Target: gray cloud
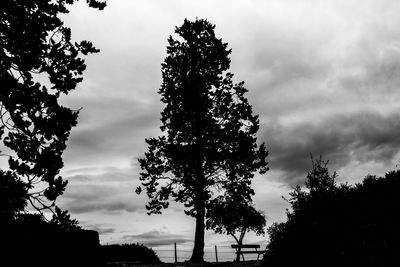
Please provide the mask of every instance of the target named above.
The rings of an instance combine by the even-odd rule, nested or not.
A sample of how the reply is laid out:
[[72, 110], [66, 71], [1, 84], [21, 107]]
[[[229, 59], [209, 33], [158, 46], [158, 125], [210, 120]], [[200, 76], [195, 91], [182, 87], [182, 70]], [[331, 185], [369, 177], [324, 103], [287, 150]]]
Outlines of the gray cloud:
[[[88, 101], [85, 106], [85, 110], [81, 111], [80, 126], [72, 130], [71, 136], [68, 142], [68, 148], [64, 155], [65, 161], [74, 165], [79, 166], [83, 163], [90, 165], [96, 165], [96, 162], [102, 162], [106, 159], [116, 161], [114, 160], [128, 159], [140, 151], [144, 150], [145, 143], [144, 138], [158, 131], [159, 113], [159, 109], [153, 107], [153, 104], [145, 106], [141, 106], [132, 99], [114, 98], [109, 98], [105, 96], [104, 99], [97, 99], [97, 101]], [[154, 106], [159, 106], [158, 101]], [[106, 110], [103, 109], [107, 106]]]
[[[393, 94], [397, 95], [395, 91], [399, 89], [400, 83], [400, 37], [397, 45], [386, 45], [378, 49], [373, 50], [370, 48], [366, 48], [363, 54], [359, 56], [364, 58], [358, 60], [358, 69], [352, 73], [343, 74], [337, 78], [339, 85], [350, 91], [354, 91], [364, 98], [370, 98], [383, 93], [393, 95]], [[398, 34], [400, 35], [400, 30]]]
[[85, 225], [85, 229], [93, 230], [98, 232], [101, 235], [107, 234], [111, 234], [116, 232], [116, 229], [112, 227], [108, 227], [104, 225], [100, 224], [87, 224], [89, 225]]
[[94, 202], [95, 201], [87, 202], [79, 202], [75, 200], [74, 202], [68, 202], [65, 204], [66, 208], [71, 212], [76, 214], [92, 212], [102, 212], [115, 214], [119, 214], [123, 211], [128, 212], [134, 212], [142, 208], [141, 206], [132, 205], [132, 204], [120, 201], [121, 202], [114, 202], [110, 203], [102, 201]]
[[187, 243], [192, 241], [193, 240], [187, 238], [186, 236], [182, 235], [173, 234], [161, 231], [150, 231], [141, 234], [135, 235], [126, 235], [121, 238], [124, 240], [126, 240], [126, 242], [138, 242], [151, 247], [157, 247], [161, 246], [170, 245], [172, 246], [174, 243], [181, 244]]
[[331, 168], [336, 169], [345, 166], [352, 161], [368, 162], [369, 161], [381, 162], [390, 166], [395, 156], [400, 150], [400, 113], [392, 114], [386, 116], [376, 112], [368, 111], [345, 115], [333, 115], [320, 122], [312, 122], [285, 127], [281, 125], [270, 126], [270, 128], [267, 132], [266, 137], [270, 150], [270, 165], [271, 169], [278, 169], [285, 172], [285, 181], [290, 184], [302, 182], [311, 165], [310, 158], [310, 152], [315, 156], [321, 155], [326, 159], [330, 160]]
[[134, 191], [135, 185], [135, 177], [133, 169], [119, 169], [113, 168], [105, 168], [94, 170], [97, 173], [91, 174], [78, 174], [71, 176], [67, 176], [69, 184], [65, 193], [60, 199], [60, 206], [76, 214], [95, 212], [115, 213], [128, 212], [136, 212], [144, 209], [144, 205], [136, 195]]

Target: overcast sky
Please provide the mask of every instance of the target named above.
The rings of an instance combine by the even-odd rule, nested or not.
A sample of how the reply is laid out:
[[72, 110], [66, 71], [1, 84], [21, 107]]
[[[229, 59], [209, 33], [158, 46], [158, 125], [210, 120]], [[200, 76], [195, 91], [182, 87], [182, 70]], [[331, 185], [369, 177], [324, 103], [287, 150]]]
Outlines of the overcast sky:
[[[291, 186], [303, 182], [311, 165], [309, 155], [321, 155], [330, 161], [330, 169], [338, 171], [340, 181], [353, 183], [359, 181], [368, 174], [383, 174], [386, 170], [394, 169], [399, 161], [400, 133], [400, 15], [400, 1], [336, 0], [251, 0], [188, 1], [178, 0], [110, 0], [104, 12], [88, 8], [83, 1], [75, 5], [64, 21], [71, 27], [74, 40], [90, 39], [101, 50], [99, 54], [88, 56], [84, 80], [76, 91], [63, 98], [63, 103], [72, 108], [81, 108], [79, 123], [72, 131], [64, 157], [65, 165], [63, 176], [69, 179], [69, 186], [58, 202], [86, 227], [100, 231], [101, 242], [141, 242], [154, 247], [171, 244], [191, 244], [194, 234], [194, 219], [184, 216], [181, 205], [173, 205], [162, 215], [148, 216], [144, 207], [147, 200], [145, 195], [138, 196], [133, 192], [138, 183], [139, 169], [137, 160], [146, 150], [144, 139], [159, 135], [160, 113], [163, 108], [157, 91], [161, 83], [161, 64], [166, 56], [167, 37], [174, 34], [174, 27], [182, 25], [184, 19], [205, 18], [216, 25], [215, 33], [232, 47], [230, 71], [234, 73], [235, 82], [245, 81], [250, 103], [260, 116], [261, 125], [258, 137], [260, 142], [266, 142], [269, 152], [270, 171], [254, 179], [256, 207], [265, 211], [269, 223], [284, 220], [287, 205], [281, 196], [287, 196]], [[206, 238], [206, 245], [231, 240], [208, 232]], [[249, 235], [248, 242], [267, 240]]]

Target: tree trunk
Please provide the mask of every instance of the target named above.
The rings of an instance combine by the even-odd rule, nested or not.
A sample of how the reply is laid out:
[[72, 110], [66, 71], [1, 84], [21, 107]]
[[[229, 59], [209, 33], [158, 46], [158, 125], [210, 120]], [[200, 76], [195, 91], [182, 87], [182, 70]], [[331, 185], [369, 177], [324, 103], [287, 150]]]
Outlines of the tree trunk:
[[198, 200], [197, 207], [195, 237], [194, 242], [194, 246], [190, 262], [204, 262], [204, 245], [205, 223], [205, 205], [204, 201], [200, 200]]
[[[234, 261], [238, 262], [240, 261], [241, 247], [243, 243], [244, 236], [246, 232], [246, 228], [243, 228], [241, 233], [239, 239], [238, 239], [233, 235], [236, 240], [238, 244], [237, 254], [236, 256], [236, 260]], [[243, 259], [244, 261], [244, 258], [242, 254]]]
[[194, 186], [195, 192], [194, 198], [196, 211], [196, 224], [194, 244], [192, 255], [190, 261], [191, 262], [199, 263], [204, 262], [204, 246], [205, 224], [205, 180], [203, 168], [204, 157], [203, 154], [203, 145], [204, 143], [201, 134], [203, 130], [199, 121], [199, 116], [196, 116], [195, 123], [195, 131], [198, 135], [197, 141], [195, 147], [195, 160], [194, 164], [196, 172], [196, 181]]
[[236, 260], [234, 261], [239, 262], [240, 262], [240, 258], [241, 248], [242, 242], [241, 239], [238, 243], [238, 247], [236, 256]]

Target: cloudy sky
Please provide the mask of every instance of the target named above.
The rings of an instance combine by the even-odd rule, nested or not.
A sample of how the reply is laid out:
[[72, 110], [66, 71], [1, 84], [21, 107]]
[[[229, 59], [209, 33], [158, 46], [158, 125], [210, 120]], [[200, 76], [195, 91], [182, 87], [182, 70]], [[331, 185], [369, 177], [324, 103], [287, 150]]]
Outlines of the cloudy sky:
[[[245, 81], [249, 100], [260, 117], [261, 125], [258, 137], [260, 142], [265, 142], [269, 151], [270, 171], [254, 179], [256, 207], [265, 211], [269, 223], [284, 220], [287, 205], [281, 196], [287, 196], [291, 186], [303, 182], [311, 164], [309, 154], [321, 155], [330, 161], [330, 169], [338, 171], [340, 181], [357, 182], [368, 174], [382, 174], [387, 170], [394, 169], [399, 162], [400, 132], [400, 1], [338, 0], [225, 0], [214, 1], [152, 0], [109, 0], [107, 8], [102, 12], [88, 8], [83, 1], [73, 6], [69, 15], [65, 17], [66, 24], [71, 26], [74, 40], [89, 39], [102, 51], [88, 57], [85, 78], [76, 91], [63, 98], [63, 103], [72, 108], [82, 108], [78, 126], [73, 129], [64, 157], [65, 165], [63, 176], [69, 179], [69, 187], [59, 203], [86, 227], [100, 231], [102, 243], [129, 242], [142, 242], [153, 247], [171, 246], [175, 242], [183, 246], [191, 244], [194, 234], [194, 220], [184, 215], [180, 205], [173, 205], [162, 215], [148, 216], [144, 207], [147, 200], [145, 195], [137, 196], [133, 191], [138, 184], [139, 168], [137, 160], [146, 150], [144, 139], [159, 135], [160, 113], [163, 108], [157, 91], [161, 83], [161, 64], [166, 56], [167, 37], [186, 19], [205, 18], [216, 25], [215, 33], [232, 47], [230, 71], [234, 73], [235, 82]], [[206, 245], [232, 243], [231, 239], [208, 232], [206, 238]], [[266, 239], [249, 235], [248, 242], [260, 241], [265, 243]]]

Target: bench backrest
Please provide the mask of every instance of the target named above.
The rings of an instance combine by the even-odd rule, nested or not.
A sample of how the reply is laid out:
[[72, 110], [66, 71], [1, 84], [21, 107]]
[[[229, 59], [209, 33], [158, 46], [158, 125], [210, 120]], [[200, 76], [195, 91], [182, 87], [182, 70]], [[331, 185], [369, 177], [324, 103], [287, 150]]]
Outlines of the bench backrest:
[[240, 247], [241, 248], [260, 248], [260, 245], [258, 244], [243, 244], [241, 245], [235, 244], [230, 246], [235, 249], [236, 249]]

